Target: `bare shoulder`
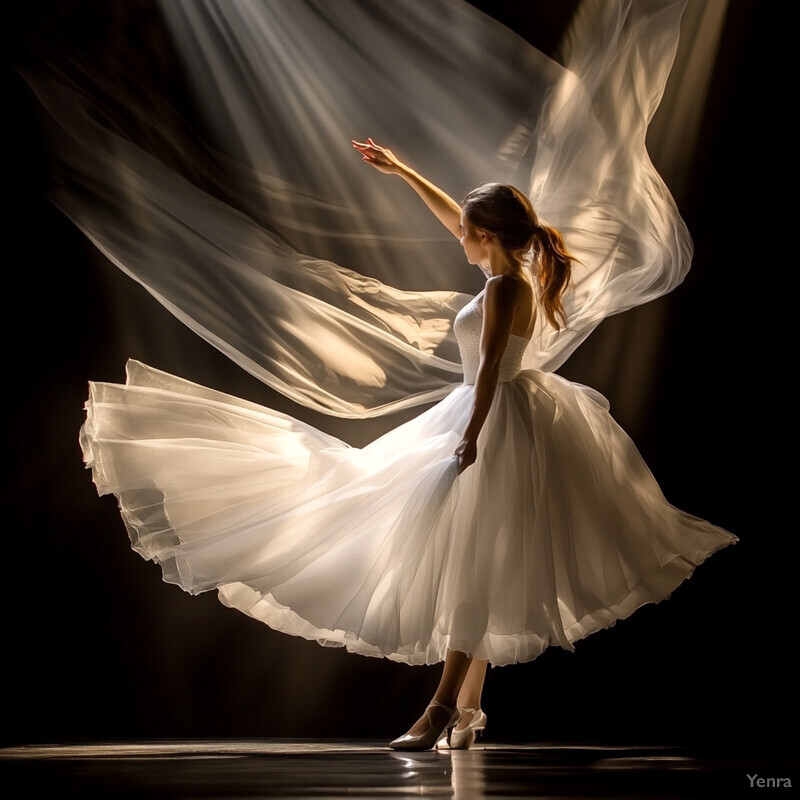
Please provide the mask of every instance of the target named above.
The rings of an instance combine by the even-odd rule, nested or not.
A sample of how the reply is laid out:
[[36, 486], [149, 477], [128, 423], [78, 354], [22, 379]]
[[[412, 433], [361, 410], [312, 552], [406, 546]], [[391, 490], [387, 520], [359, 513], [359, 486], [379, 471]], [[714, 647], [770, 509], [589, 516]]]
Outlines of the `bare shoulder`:
[[506, 309], [514, 308], [529, 299], [532, 294], [532, 288], [529, 282], [522, 277], [511, 274], [494, 275], [487, 280], [485, 287], [485, 298], [494, 306]]

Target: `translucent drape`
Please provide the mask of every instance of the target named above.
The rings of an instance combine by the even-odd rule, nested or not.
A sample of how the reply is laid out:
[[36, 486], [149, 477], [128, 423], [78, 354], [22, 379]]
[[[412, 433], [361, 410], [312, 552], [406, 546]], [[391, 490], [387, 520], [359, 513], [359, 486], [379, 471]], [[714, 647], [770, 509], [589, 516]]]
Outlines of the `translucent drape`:
[[588, 0], [580, 5], [557, 62], [462, 0], [161, 0], [160, 5], [176, 60], [189, 88], [192, 117], [182, 114], [146, 72], [117, 82], [112, 72], [77, 58], [25, 73], [47, 113], [55, 162], [53, 200], [112, 262], [141, 284], [188, 326], [262, 381], [304, 406], [341, 417], [370, 417], [437, 400], [462, 381], [452, 318], [481, 286], [454, 239], [429, 218], [415, 194], [398, 179], [381, 175], [363, 163], [350, 145], [351, 139], [373, 136], [457, 198], [487, 179], [513, 182], [528, 192], [543, 219], [561, 229], [580, 263], [566, 303], [570, 326], [559, 334], [541, 326], [526, 355], [527, 366], [555, 371], [604, 318], [667, 293], [683, 279], [691, 259], [691, 238], [645, 147], [646, 128], [659, 103], [675, 53], [685, 0]]

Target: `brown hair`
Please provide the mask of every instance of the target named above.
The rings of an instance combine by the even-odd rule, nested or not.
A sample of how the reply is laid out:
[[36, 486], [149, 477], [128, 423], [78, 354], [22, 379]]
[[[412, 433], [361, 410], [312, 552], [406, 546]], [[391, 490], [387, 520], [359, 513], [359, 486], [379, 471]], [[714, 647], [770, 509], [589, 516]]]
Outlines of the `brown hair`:
[[487, 183], [469, 192], [462, 205], [466, 219], [475, 227], [490, 232], [515, 260], [523, 261], [530, 251], [533, 256], [532, 272], [539, 285], [539, 297], [546, 319], [558, 331], [567, 321], [561, 298], [570, 280], [572, 263], [576, 260], [568, 251], [561, 233], [556, 229], [541, 223], [528, 196], [514, 187], [498, 183]]

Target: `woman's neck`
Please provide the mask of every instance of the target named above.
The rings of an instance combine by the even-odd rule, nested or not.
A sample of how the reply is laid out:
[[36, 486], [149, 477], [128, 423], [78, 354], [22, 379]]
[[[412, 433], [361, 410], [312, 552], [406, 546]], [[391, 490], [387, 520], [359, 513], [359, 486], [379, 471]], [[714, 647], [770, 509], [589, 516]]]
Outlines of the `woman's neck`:
[[518, 275], [522, 273], [523, 269], [522, 263], [510, 257], [504, 253], [491, 253], [487, 261], [484, 265], [492, 277], [503, 275]]

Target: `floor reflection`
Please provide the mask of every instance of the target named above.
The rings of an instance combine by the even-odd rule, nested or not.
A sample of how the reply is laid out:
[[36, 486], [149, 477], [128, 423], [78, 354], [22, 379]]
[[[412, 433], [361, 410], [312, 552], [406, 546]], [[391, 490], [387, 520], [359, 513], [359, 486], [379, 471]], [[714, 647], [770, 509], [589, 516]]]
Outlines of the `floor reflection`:
[[[404, 781], [406, 786], [413, 782], [423, 795], [441, 794], [446, 789], [448, 795], [456, 800], [479, 799], [487, 796], [487, 760], [484, 749], [466, 751], [453, 751], [438, 753], [403, 754], [395, 753], [390, 754], [403, 766], [399, 777]], [[500, 787], [492, 787], [491, 796], [498, 796], [496, 790]]]
[[0, 778], [5, 786], [19, 786], [19, 796], [46, 794], [62, 799], [188, 798], [375, 798], [449, 797], [458, 800], [482, 800], [486, 798], [552, 798], [635, 800], [683, 798], [703, 800], [754, 796], [747, 774], [789, 778], [795, 787], [800, 784], [795, 763], [763, 756], [749, 761], [733, 754], [723, 757], [666, 747], [614, 747], [590, 744], [481, 745], [468, 751], [405, 753], [389, 750], [383, 742], [337, 741], [255, 740], [251, 741], [187, 741], [41, 745], [0, 749]]

